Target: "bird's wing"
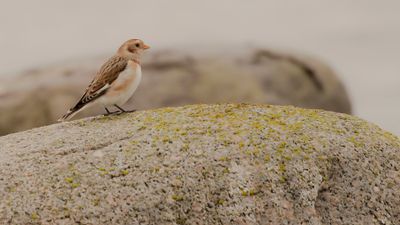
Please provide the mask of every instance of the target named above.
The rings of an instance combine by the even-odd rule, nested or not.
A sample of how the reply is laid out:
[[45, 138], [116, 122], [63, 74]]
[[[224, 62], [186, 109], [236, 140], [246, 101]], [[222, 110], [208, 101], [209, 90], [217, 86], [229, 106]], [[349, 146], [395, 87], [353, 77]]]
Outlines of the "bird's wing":
[[114, 56], [107, 61], [101, 68], [91, 83], [87, 88], [84, 94], [74, 108], [78, 109], [90, 102], [96, 99], [105, 94], [108, 89], [113, 82], [117, 79], [120, 73], [125, 69], [127, 65], [127, 61], [125, 58], [118, 56]]

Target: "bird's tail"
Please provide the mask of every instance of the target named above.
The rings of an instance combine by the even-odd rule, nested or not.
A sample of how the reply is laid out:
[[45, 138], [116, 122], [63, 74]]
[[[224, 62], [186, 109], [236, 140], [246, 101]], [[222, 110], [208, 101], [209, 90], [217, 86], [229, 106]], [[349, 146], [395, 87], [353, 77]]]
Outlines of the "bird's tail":
[[57, 120], [60, 122], [62, 122], [70, 119], [74, 116], [79, 112], [89, 106], [93, 104], [94, 100], [98, 99], [100, 97], [105, 94], [108, 89], [106, 85], [106, 88], [103, 87], [100, 91], [96, 92], [95, 95], [87, 95], [87, 91], [73, 108], [69, 109], [67, 113], [59, 119]]
[[68, 110], [66, 114], [64, 115], [59, 119], [57, 120], [60, 122], [66, 121], [72, 118], [73, 117], [79, 112], [84, 109], [86, 105], [81, 105], [77, 104], [76, 106]]

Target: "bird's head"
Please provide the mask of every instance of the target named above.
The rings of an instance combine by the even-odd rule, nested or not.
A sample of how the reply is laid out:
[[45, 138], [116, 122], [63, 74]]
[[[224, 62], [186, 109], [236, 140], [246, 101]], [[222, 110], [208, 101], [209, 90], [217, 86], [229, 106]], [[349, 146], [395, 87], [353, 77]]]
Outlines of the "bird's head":
[[117, 53], [125, 57], [132, 58], [138, 58], [144, 50], [151, 48], [142, 41], [143, 40], [137, 39], [131, 39], [122, 44]]

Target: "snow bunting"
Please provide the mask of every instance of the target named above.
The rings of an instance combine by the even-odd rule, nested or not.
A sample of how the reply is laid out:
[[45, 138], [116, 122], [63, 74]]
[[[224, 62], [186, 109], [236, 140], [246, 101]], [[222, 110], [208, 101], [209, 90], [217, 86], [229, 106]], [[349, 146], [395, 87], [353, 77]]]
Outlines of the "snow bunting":
[[142, 76], [140, 63], [140, 59], [142, 52], [150, 47], [141, 40], [137, 39], [132, 39], [125, 42], [118, 50], [115, 55], [110, 58], [107, 62], [103, 64], [81, 98], [74, 107], [69, 110], [59, 121], [64, 121], [69, 119], [85, 108], [94, 104], [102, 104], [108, 114], [111, 114], [108, 108], [113, 106], [117, 108], [122, 112], [126, 112], [121, 106], [129, 100], [139, 85]]

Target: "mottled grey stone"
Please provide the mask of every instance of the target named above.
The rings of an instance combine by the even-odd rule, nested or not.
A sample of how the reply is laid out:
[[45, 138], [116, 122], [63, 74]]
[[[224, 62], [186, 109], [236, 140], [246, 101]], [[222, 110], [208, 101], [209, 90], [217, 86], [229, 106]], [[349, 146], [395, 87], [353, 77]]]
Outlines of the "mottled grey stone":
[[349, 115], [323, 111], [280, 106], [229, 104], [225, 105], [199, 105], [143, 111], [108, 117], [102, 116], [58, 124], [0, 137], [0, 224], [334, 224], [400, 224], [400, 139], [370, 123]]

